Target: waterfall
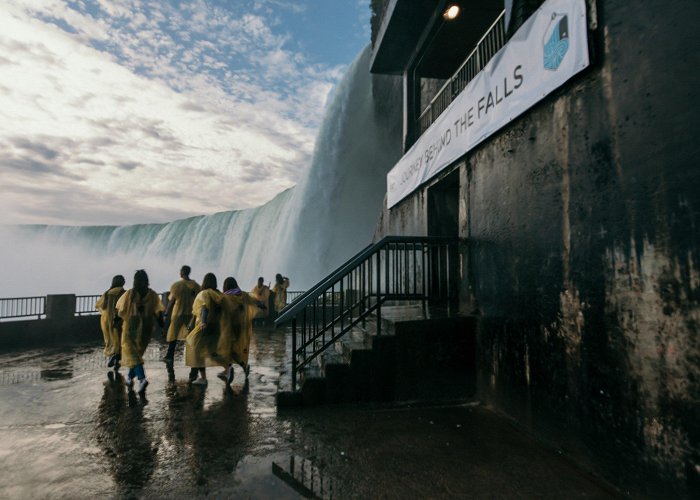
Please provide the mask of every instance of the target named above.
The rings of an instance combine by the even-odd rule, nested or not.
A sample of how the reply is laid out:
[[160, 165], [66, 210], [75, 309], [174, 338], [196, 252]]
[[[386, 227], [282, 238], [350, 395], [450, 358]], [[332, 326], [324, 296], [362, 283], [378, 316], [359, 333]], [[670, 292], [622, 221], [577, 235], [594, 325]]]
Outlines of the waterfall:
[[193, 270], [192, 277], [200, 281], [205, 272], [214, 272], [221, 283], [226, 276], [235, 276], [243, 289], [251, 289], [259, 275], [272, 282], [277, 271], [291, 278], [292, 289], [306, 289], [370, 242], [383, 202], [386, 173], [400, 157], [400, 88], [395, 78], [371, 76], [369, 72], [370, 48], [366, 47], [353, 62], [335, 89], [323, 117], [311, 163], [304, 177], [296, 186], [281, 193], [261, 207], [194, 217], [163, 224], [142, 224], [123, 226], [44, 226], [40, 225], [6, 226], [0, 229], [0, 255], [5, 269], [0, 288], [0, 296], [6, 297], [55, 293], [95, 294], [107, 289], [113, 275], [123, 274], [129, 284], [136, 269], [145, 268], [149, 274], [152, 288], [163, 292], [177, 279], [180, 266], [187, 263]]

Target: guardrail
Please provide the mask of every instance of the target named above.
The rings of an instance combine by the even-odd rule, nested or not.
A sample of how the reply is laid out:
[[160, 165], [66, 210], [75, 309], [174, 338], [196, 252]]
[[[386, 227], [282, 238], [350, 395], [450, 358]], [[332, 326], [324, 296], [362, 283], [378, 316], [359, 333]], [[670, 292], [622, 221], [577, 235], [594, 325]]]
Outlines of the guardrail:
[[[33, 297], [24, 297], [0, 298], [0, 320], [26, 318], [36, 317], [36, 320], [46, 316], [46, 310], [47, 296], [35, 296]], [[95, 315], [101, 313], [94, 307], [101, 295], [76, 295], [74, 315], [76, 316]], [[168, 292], [158, 293], [166, 307], [167, 303]], [[295, 294], [294, 299], [304, 292], [287, 292]]]
[[90, 315], [99, 314], [99, 312], [96, 308], [95, 305], [97, 301], [101, 295], [76, 295], [75, 315], [79, 316], [86, 315]]
[[4, 319], [30, 317], [36, 316], [38, 319], [45, 315], [46, 303], [46, 297], [42, 296], [37, 296], [33, 297], [5, 298], [0, 298], [0, 319]]
[[291, 304], [292, 303], [305, 293], [305, 291], [287, 291], [287, 305]]
[[449, 106], [455, 97], [461, 93], [468, 84], [506, 43], [505, 9], [489, 28], [457, 71], [443, 86], [433, 98], [430, 103], [418, 118], [416, 125], [416, 138], [421, 136]]

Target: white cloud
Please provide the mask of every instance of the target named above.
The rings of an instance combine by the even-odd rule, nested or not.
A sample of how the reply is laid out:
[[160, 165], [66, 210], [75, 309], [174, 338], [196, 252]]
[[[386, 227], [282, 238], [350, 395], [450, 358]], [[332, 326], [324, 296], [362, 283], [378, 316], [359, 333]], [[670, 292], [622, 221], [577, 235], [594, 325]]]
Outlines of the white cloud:
[[[21, 223], [116, 224], [167, 220], [188, 215], [256, 206], [295, 183], [310, 160], [316, 130], [330, 89], [340, 76], [340, 67], [307, 66], [304, 56], [284, 47], [289, 37], [272, 29], [280, 20], [252, 13], [232, 12], [201, 1], [185, 2], [180, 10], [173, 10], [169, 3], [101, 0], [90, 4], [27, 0], [9, 2], [0, 12], [0, 89], [7, 90], [0, 99], [0, 203], [1, 223]], [[256, 1], [256, 9], [296, 8], [294, 2]]]

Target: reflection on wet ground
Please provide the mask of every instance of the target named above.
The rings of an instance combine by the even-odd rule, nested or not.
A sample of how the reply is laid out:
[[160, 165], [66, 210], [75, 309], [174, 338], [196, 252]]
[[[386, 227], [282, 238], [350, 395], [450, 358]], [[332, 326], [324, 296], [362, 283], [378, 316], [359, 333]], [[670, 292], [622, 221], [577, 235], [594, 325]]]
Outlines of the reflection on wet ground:
[[144, 397], [127, 390], [122, 375], [109, 372], [99, 344], [63, 350], [38, 350], [0, 355], [0, 498], [191, 497], [299, 498], [436, 497], [610, 497], [612, 493], [550, 451], [518, 433], [508, 423], [476, 405], [422, 408], [332, 407], [276, 413], [275, 396], [291, 345], [288, 332], [258, 329], [251, 345], [251, 372], [248, 383], [238, 368], [231, 389], [216, 378], [217, 369], [209, 369], [209, 387], [189, 386], [181, 351], [172, 369], [158, 360], [165, 354], [165, 345], [154, 341], [147, 352], [146, 370], [150, 383]]

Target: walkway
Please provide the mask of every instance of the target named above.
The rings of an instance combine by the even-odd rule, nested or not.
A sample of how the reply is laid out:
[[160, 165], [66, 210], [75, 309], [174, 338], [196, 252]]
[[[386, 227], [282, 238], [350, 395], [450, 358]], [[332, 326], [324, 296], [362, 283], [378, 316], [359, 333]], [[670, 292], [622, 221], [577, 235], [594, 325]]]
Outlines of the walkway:
[[126, 391], [121, 377], [111, 378], [98, 344], [63, 350], [39, 350], [0, 354], [0, 498], [187, 498], [192, 497], [295, 498], [312, 493], [323, 498], [409, 498], [413, 497], [530, 498], [614, 498], [614, 494], [553, 452], [521, 434], [506, 421], [478, 406], [411, 408], [332, 407], [277, 414], [274, 399], [285, 360], [289, 358], [290, 335], [282, 331], [257, 331], [251, 354], [250, 385], [243, 385], [241, 370], [237, 370], [232, 391], [225, 391], [214, 369], [209, 369], [210, 384], [205, 390], [186, 384], [187, 370], [178, 353], [173, 374], [159, 360], [166, 350], [163, 344], [154, 341], [147, 354], [146, 370], [150, 382], [145, 399]]

